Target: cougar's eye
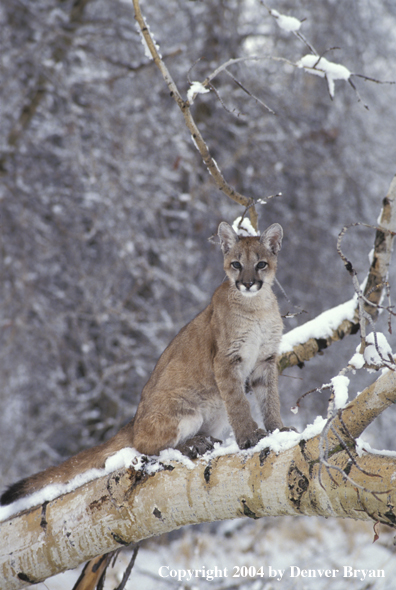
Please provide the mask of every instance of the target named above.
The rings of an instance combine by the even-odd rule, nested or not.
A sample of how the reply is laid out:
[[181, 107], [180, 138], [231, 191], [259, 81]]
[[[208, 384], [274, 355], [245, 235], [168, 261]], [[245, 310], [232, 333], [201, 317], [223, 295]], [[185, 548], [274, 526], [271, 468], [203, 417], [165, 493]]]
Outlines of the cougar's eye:
[[256, 269], [259, 270], [266, 268], [268, 265], [268, 263], [264, 261], [260, 261], [256, 266]]
[[233, 261], [232, 263], [231, 261], [231, 265], [234, 269], [238, 270], [241, 270], [242, 268], [242, 266], [240, 262], [238, 261]]

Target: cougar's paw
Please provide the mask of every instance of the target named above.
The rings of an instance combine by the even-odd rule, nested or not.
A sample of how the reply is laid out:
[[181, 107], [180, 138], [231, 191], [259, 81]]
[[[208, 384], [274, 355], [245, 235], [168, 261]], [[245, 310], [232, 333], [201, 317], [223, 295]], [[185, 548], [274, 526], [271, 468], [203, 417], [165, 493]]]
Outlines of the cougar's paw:
[[194, 459], [204, 454], [208, 451], [213, 449], [216, 442], [222, 443], [222, 441], [218, 439], [214, 438], [210, 436], [201, 435], [197, 435], [187, 440], [184, 444], [177, 445], [176, 449], [180, 451], [184, 455], [191, 459]]
[[237, 437], [237, 443], [240, 449], [247, 449], [253, 447], [263, 438], [267, 436], [267, 433], [262, 429], [258, 428], [245, 437]]
[[297, 429], [294, 427], [282, 427], [280, 430], [280, 432], [294, 432], [298, 433]]

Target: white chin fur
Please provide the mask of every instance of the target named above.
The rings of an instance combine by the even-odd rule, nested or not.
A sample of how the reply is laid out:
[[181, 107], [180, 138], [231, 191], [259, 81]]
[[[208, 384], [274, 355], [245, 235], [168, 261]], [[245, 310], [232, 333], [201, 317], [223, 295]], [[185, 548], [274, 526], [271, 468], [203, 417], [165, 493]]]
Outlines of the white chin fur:
[[253, 297], [257, 295], [259, 291], [260, 290], [256, 290], [254, 291], [248, 290], [244, 287], [242, 287], [239, 289], [242, 294], [247, 297]]

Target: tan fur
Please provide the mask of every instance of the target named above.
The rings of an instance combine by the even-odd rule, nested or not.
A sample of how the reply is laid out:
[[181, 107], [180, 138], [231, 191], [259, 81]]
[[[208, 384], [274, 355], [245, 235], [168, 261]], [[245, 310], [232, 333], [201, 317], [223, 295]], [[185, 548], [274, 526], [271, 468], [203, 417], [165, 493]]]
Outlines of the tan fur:
[[[224, 268], [228, 279], [217, 288], [208, 307], [182, 329], [162, 354], [149, 380], [144, 388], [135, 418], [106, 443], [78, 454], [57, 467], [52, 467], [11, 487], [18, 496], [25, 495], [52, 483], [66, 482], [87, 469], [104, 467], [105, 459], [127, 445], [147, 455], [157, 454], [163, 449], [180, 445], [197, 434], [219, 437], [230, 424], [240, 448], [247, 448], [257, 443], [266, 434], [253, 419], [245, 392], [247, 386], [253, 390], [258, 401], [266, 429], [270, 431], [282, 427], [278, 394], [276, 357], [282, 331], [282, 323], [276, 299], [271, 288], [275, 275], [278, 251], [281, 245], [282, 229], [277, 223], [272, 226], [260, 237], [238, 237], [227, 223], [222, 222], [218, 231], [224, 255]], [[16, 498], [6, 492], [2, 499], [4, 503]]]

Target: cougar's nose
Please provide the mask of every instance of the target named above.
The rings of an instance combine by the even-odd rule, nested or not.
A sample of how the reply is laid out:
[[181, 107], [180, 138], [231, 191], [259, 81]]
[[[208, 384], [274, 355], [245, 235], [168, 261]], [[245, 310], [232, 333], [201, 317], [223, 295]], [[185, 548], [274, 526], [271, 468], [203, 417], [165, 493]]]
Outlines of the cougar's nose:
[[248, 282], [243, 282], [243, 284], [248, 291], [253, 285], [254, 285], [255, 281], [250, 281]]

